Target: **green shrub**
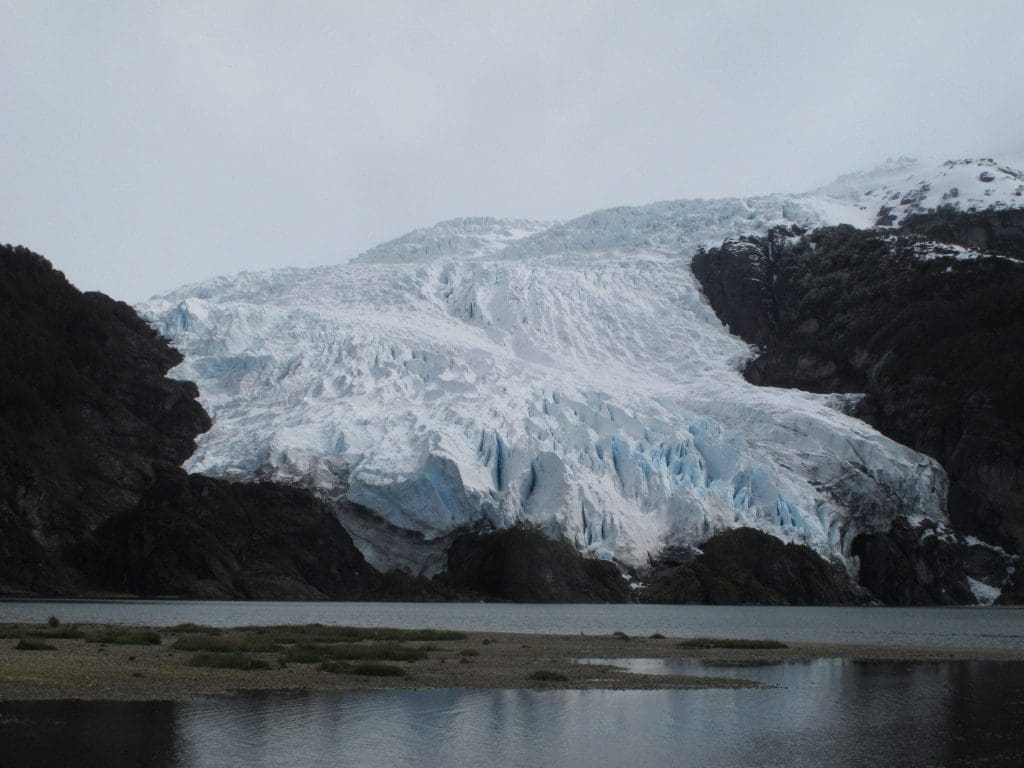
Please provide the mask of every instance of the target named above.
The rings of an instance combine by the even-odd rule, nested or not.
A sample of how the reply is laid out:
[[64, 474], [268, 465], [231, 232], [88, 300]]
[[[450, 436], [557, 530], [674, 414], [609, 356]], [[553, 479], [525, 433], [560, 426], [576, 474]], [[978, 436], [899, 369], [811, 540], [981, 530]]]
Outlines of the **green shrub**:
[[48, 620], [47, 623], [50, 628], [57, 628], [60, 624], [59, 619], [55, 616], [51, 615]]
[[189, 660], [189, 665], [195, 667], [219, 668], [245, 670], [259, 670], [270, 669], [272, 665], [269, 662], [240, 653], [198, 653]]
[[614, 631], [612, 636], [621, 640], [629, 641], [631, 639], [629, 635], [624, 632], [620, 631]]
[[320, 670], [335, 674], [348, 673], [352, 671], [352, 665], [346, 662], [332, 661], [328, 660], [320, 663]]
[[471, 648], [467, 648], [469, 649], [464, 649], [460, 651], [460, 655], [464, 657], [472, 657], [479, 656], [480, 652], [478, 650]]
[[650, 635], [650, 639], [665, 639], [664, 635], [656, 632]]

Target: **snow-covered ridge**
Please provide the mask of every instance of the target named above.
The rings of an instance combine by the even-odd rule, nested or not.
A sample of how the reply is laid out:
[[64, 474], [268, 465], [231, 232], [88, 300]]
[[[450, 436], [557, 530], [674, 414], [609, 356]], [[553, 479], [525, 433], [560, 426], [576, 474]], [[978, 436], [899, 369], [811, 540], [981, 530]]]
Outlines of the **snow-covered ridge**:
[[947, 161], [940, 164], [926, 164], [907, 157], [889, 162], [871, 172], [851, 174], [841, 177], [831, 184], [816, 191], [812, 196], [842, 203], [859, 205], [868, 214], [874, 214], [873, 225], [881, 212], [888, 223], [898, 225], [909, 215], [947, 206], [963, 212], [991, 209], [1024, 208], [1024, 173], [989, 159]]
[[[856, 182], [844, 182], [846, 190], [742, 199], [681, 201], [601, 211], [561, 224], [488, 219], [457, 219], [398, 238], [340, 266], [243, 274], [180, 289], [151, 300], [140, 309], [186, 356], [174, 375], [196, 381], [215, 422], [186, 466], [193, 471], [244, 478], [268, 477], [311, 486], [329, 500], [343, 494], [373, 509], [384, 521], [432, 540], [482, 518], [502, 526], [526, 518], [574, 541], [581, 550], [638, 564], [667, 544], [693, 543], [733, 526], [749, 525], [845, 559], [856, 532], [887, 525], [894, 513], [943, 519], [946, 477], [933, 461], [891, 441], [840, 411], [834, 398], [748, 385], [737, 370], [752, 351], [724, 328], [702, 297], [688, 264], [696, 248], [780, 224], [817, 225], [874, 216]], [[381, 567], [436, 568], [426, 554], [387, 548], [361, 523], [352, 533], [372, 563]]]

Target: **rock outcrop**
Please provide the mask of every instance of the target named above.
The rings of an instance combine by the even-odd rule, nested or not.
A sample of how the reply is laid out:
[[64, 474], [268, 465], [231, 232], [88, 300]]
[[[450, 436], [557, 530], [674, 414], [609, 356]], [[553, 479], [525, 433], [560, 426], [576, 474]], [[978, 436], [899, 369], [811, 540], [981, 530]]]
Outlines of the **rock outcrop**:
[[624, 602], [629, 598], [628, 586], [618, 568], [611, 562], [583, 557], [569, 542], [552, 540], [535, 528], [523, 523], [501, 531], [471, 532], [456, 537], [448, 551], [446, 572], [435, 580], [452, 594], [464, 597], [523, 602]]
[[[1024, 302], [1024, 213], [1017, 211], [960, 212], [943, 210], [909, 217], [901, 229], [860, 230], [846, 226], [821, 228], [807, 233], [795, 229], [775, 230], [765, 237], [734, 240], [696, 255], [692, 267], [717, 314], [734, 332], [759, 348], [744, 374], [754, 383], [828, 393], [862, 393], [854, 412], [892, 438], [939, 460], [950, 478], [948, 512], [954, 529], [1018, 553], [1024, 551]], [[946, 601], [926, 587], [923, 592], [894, 590], [889, 599]], [[877, 553], [880, 540], [860, 547]]]
[[366, 597], [377, 585], [381, 576], [367, 565], [331, 511], [308, 491], [271, 484], [238, 484], [187, 474], [178, 467], [194, 450], [196, 436], [211, 425], [198, 401], [195, 384], [167, 379], [165, 373], [182, 358], [126, 305], [99, 293], [80, 293], [42, 257], [22, 248], [0, 247], [0, 315], [5, 331], [0, 337], [0, 557], [0, 588], [10, 594], [64, 595], [103, 592], [203, 597], [287, 598]]
[[844, 568], [840, 564], [827, 561], [806, 546], [788, 543], [754, 529], [739, 528], [714, 536], [697, 549], [687, 548], [666, 551], [639, 575], [644, 584], [638, 596], [642, 602], [674, 603], [797, 605], [856, 605], [871, 602], [871, 594], [852, 583]]

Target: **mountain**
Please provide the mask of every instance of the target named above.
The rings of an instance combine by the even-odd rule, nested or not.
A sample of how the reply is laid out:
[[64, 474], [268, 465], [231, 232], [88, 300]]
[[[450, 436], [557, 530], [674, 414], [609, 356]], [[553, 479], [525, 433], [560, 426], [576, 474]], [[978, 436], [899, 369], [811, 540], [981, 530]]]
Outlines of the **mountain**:
[[[988, 263], [1014, 231], [1015, 214], [1024, 204], [1024, 176], [988, 160], [930, 164], [902, 159], [869, 173], [851, 175], [812, 193], [718, 200], [689, 200], [599, 211], [565, 223], [463, 218], [416, 231], [339, 266], [241, 274], [179, 289], [147, 301], [139, 310], [185, 357], [171, 375], [194, 382], [213, 422], [184, 467], [207, 477], [277, 483], [309, 490], [334, 513], [370, 565], [429, 578], [447, 569], [454, 542], [474, 530], [503, 530], [525, 522], [592, 558], [614, 560], [641, 579], [656, 580], [695, 561], [677, 555], [737, 529], [756, 529], [776, 540], [801, 544], [855, 577], [872, 536], [893, 536], [900, 519], [948, 538], [948, 456], [862, 415], [865, 389], [858, 378], [834, 387], [779, 388], [746, 378], [763, 314], [750, 315], [754, 330], [744, 334], [690, 268], [695, 254], [739, 242], [756, 262], [770, 233], [781, 233], [813, 255], [816, 231], [842, 224], [922, 232], [926, 228], [964, 229], [955, 242], [936, 232], [920, 234], [921, 243], [940, 240], [945, 251], [924, 245], [918, 260]], [[1010, 575], [1007, 555], [979, 541], [993, 563], [982, 580], [966, 581], [960, 549], [931, 558], [937, 586], [926, 596], [893, 595], [892, 601], [990, 601]], [[763, 282], [747, 284], [721, 272], [723, 294], [762, 302], [769, 315], [782, 307]], [[873, 263], [875, 280], [885, 282], [885, 261]], [[995, 537], [1010, 552], [1019, 551], [1013, 538]], [[996, 527], [969, 529], [992, 539]], [[671, 586], [660, 594], [691, 594]]]

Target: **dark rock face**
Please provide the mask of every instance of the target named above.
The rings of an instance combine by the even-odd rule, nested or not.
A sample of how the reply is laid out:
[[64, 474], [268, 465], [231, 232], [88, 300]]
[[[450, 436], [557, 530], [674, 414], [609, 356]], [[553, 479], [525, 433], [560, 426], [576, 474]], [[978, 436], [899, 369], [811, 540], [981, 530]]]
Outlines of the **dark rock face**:
[[182, 358], [127, 306], [100, 294], [81, 294], [43, 258], [22, 248], [0, 247], [0, 317], [6, 330], [0, 339], [0, 589], [12, 593], [67, 594], [100, 591], [204, 597], [287, 598], [364, 597], [375, 588], [380, 577], [364, 560], [330, 510], [307, 491], [270, 484], [238, 484], [187, 474], [178, 467], [194, 451], [196, 436], [211, 425], [192, 383], [168, 380], [164, 374]]
[[628, 586], [614, 563], [584, 557], [566, 542], [549, 539], [537, 530], [524, 524], [505, 530], [483, 533], [467, 533], [456, 538], [449, 549], [446, 573], [435, 579], [452, 593], [460, 596], [521, 602], [625, 602], [629, 596]]
[[209, 427], [210, 421], [197, 402], [194, 384], [169, 380], [164, 374], [182, 359], [127, 306], [98, 293], [81, 294], [43, 258], [25, 249], [5, 246], [0, 248], [0, 376], [0, 582], [44, 593], [95, 584], [94, 565], [102, 559], [102, 546], [95, 531], [111, 517], [134, 510], [159, 473], [176, 467], [195, 450], [195, 436]]
[[[718, 316], [743, 338], [761, 348], [744, 373], [754, 383], [824, 392], [867, 393], [856, 413], [890, 437], [938, 459], [950, 477], [948, 512], [955, 529], [1017, 552], [1024, 551], [1024, 337], [1024, 264], [1013, 259], [1024, 256], [1024, 213], [999, 211], [965, 214], [944, 210], [910, 218], [905, 228], [896, 231], [858, 230], [843, 225], [809, 232], [775, 231], [767, 237], [731, 241], [694, 257], [693, 268]], [[924, 237], [949, 243], [982, 247], [1007, 257], [956, 261], [951, 250]]]
[[1006, 254], [1024, 259], [1024, 210], [989, 211], [973, 213], [962, 213], [950, 208], [941, 208], [935, 211], [908, 216], [901, 225], [903, 229], [936, 241], [963, 245], [980, 250]]
[[182, 472], [164, 474], [148, 492], [127, 537], [124, 568], [125, 592], [231, 599], [355, 599], [369, 596], [381, 577], [364, 559], [331, 511], [307, 490], [270, 483], [237, 483]]
[[898, 605], [956, 605], [973, 604], [977, 602], [967, 578], [971, 577], [995, 587], [1002, 587], [1007, 577], [1007, 559], [988, 547], [970, 544], [958, 537], [940, 531], [934, 523], [927, 522], [914, 527], [904, 518], [896, 518], [888, 532], [862, 534], [853, 541], [852, 553], [860, 559], [859, 582], [884, 603]]
[[871, 602], [871, 595], [853, 584], [842, 566], [825, 560], [807, 546], [785, 543], [756, 529], [738, 528], [715, 536], [700, 546], [700, 550], [671, 551], [664, 553], [641, 578], [645, 585], [638, 596], [642, 602], [673, 603], [800, 605], [855, 605]]

